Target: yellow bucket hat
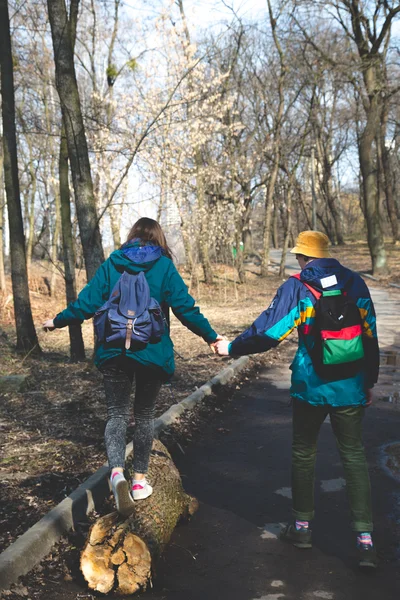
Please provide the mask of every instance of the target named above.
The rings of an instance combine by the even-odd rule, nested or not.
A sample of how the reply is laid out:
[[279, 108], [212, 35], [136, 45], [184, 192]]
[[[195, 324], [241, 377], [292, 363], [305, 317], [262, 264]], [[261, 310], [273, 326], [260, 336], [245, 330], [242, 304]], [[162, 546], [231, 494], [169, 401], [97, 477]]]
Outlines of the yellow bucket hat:
[[328, 237], [324, 233], [316, 231], [309, 230], [301, 232], [300, 233], [297, 238], [295, 247], [289, 252], [296, 254], [300, 254], [312, 258], [327, 258], [331, 257], [328, 247], [330, 242]]

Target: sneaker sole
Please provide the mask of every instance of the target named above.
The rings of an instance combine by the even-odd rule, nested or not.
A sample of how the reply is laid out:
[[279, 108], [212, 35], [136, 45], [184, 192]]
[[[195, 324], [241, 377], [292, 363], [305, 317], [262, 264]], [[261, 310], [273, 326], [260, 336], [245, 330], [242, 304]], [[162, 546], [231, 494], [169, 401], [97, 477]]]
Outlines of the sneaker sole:
[[129, 486], [127, 481], [120, 481], [116, 486], [116, 499], [117, 511], [123, 516], [128, 516], [133, 512], [134, 508], [134, 504], [131, 496], [129, 490]]
[[358, 565], [361, 569], [376, 569], [378, 566], [378, 564], [374, 562], [366, 560], [363, 560], [359, 562]]
[[301, 549], [311, 549], [312, 547], [312, 543], [310, 542], [298, 542], [291, 540], [286, 540], [289, 542], [294, 546]]

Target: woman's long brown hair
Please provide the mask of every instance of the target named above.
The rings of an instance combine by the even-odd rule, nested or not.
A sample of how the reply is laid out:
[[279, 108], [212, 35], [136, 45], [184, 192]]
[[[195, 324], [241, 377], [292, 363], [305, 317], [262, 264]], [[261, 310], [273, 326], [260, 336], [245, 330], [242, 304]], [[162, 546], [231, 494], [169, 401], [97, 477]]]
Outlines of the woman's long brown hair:
[[165, 255], [172, 260], [172, 252], [169, 247], [164, 233], [158, 222], [150, 218], [144, 217], [138, 220], [133, 226], [129, 232], [125, 244], [135, 239], [140, 239], [143, 244], [150, 243], [163, 248]]

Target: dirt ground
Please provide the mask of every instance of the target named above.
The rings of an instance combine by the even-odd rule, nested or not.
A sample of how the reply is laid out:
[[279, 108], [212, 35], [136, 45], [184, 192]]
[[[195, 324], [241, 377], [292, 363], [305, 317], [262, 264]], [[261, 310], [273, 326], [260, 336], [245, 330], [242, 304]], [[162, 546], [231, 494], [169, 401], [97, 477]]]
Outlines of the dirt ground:
[[[29, 356], [22, 357], [13, 350], [14, 341], [12, 303], [6, 299], [2, 304], [0, 344], [1, 360], [0, 375], [22, 374], [27, 376], [22, 392], [2, 394], [0, 412], [0, 552], [71, 492], [106, 460], [103, 442], [105, 407], [101, 376], [90, 360], [93, 350], [92, 322], [84, 322], [83, 330], [88, 361], [78, 364], [70, 362], [68, 355], [69, 338], [67, 328], [46, 333], [40, 330], [40, 324], [48, 317], [52, 317], [64, 307], [62, 288], [58, 290], [55, 298], [49, 298], [46, 286], [41, 284], [42, 273], [36, 267], [31, 276], [32, 307], [43, 355], [40, 359]], [[193, 292], [203, 312], [216, 330], [232, 338], [245, 329], [268, 304], [281, 281], [274, 275], [263, 281], [249, 270], [247, 285], [239, 286], [235, 281], [233, 268], [217, 267], [216, 285], [211, 288], [201, 283]], [[157, 415], [161, 414], [171, 405], [178, 402], [204, 383], [226, 366], [226, 361], [213, 355], [205, 342], [190, 332], [172, 315], [171, 324], [171, 335], [175, 345], [176, 373], [170, 383], [163, 386], [157, 402]], [[273, 360], [271, 354], [257, 360], [267, 363]]]
[[[331, 248], [332, 255], [345, 265], [350, 268], [367, 274], [371, 274], [371, 261], [366, 242], [359, 241], [355, 242], [347, 243], [344, 246]], [[391, 283], [400, 285], [400, 244], [394, 245], [389, 243], [385, 245], [387, 254], [388, 264], [390, 272], [387, 276], [383, 276], [379, 277], [379, 284], [385, 286]]]
[[[28, 600], [47, 600], [54, 597], [64, 600], [81, 599], [94, 600], [102, 595], [89, 591], [81, 573], [79, 567], [81, 551], [85, 544], [90, 526], [98, 517], [114, 510], [112, 499], [109, 498], [98, 508], [99, 512], [91, 514], [87, 522], [78, 523], [76, 530], [68, 533], [54, 547], [51, 553], [27, 575], [21, 578], [17, 584], [13, 585], [9, 591], [0, 592], [0, 598], [6, 600], [18, 600], [22, 597]], [[186, 453], [188, 446], [199, 437], [207, 424], [212, 420], [215, 413], [222, 413], [230, 403], [234, 393], [241, 388], [242, 384], [250, 379], [257, 378], [262, 365], [252, 360], [251, 366], [240, 374], [240, 378], [231, 381], [229, 385], [223, 386], [217, 393], [207, 397], [191, 411], [185, 413], [178, 423], [161, 432], [160, 439], [174, 455], [178, 453]], [[287, 341], [278, 348], [269, 353], [269, 359], [271, 363], [286, 363], [296, 350], [296, 339]], [[216, 426], [216, 435], [222, 436], [229, 435], [229, 430]], [[138, 598], [143, 596], [139, 593]], [[109, 597], [118, 597], [113, 595]]]
[[[93, 347], [92, 325], [89, 321], [82, 325], [88, 359], [85, 363], [73, 364], [68, 360], [68, 329], [47, 333], [40, 330], [40, 324], [64, 308], [64, 291], [60, 275], [55, 297], [49, 297], [45, 279], [50, 276], [44, 265], [37, 264], [31, 271], [30, 285], [33, 314], [43, 352], [42, 358], [18, 355], [13, 348], [14, 340], [12, 295], [6, 293], [0, 299], [0, 375], [25, 374], [27, 378], [22, 392], [2, 394], [0, 408], [0, 552], [4, 549], [105, 462], [103, 439], [105, 411], [101, 377], [90, 361]], [[282, 280], [274, 272], [266, 279], [259, 278], [257, 265], [247, 265], [247, 284], [238, 285], [233, 267], [215, 265], [216, 281], [213, 287], [200, 282], [191, 292], [217, 332], [232, 338], [245, 329], [269, 303]], [[161, 414], [169, 406], [181, 400], [227, 365], [225, 360], [212, 355], [205, 343], [172, 318], [171, 331], [176, 353], [176, 374], [170, 383], [162, 387], [156, 413]], [[351, 268], [368, 273], [371, 266], [366, 243], [353, 243], [332, 251], [334, 256]], [[252, 376], [258, 368], [285, 359], [294, 352], [296, 340], [294, 336], [275, 351], [252, 358], [252, 373], [244, 373], [243, 377]], [[194, 415], [182, 422], [179, 432], [165, 435], [167, 445], [174, 442], [176, 436], [187, 442], [203, 417]], [[391, 276], [381, 280], [380, 285], [387, 286], [389, 282], [400, 284], [400, 247], [388, 246]], [[200, 411], [219, 410], [215, 403], [218, 398], [211, 398]], [[80, 288], [84, 283], [84, 274], [79, 273]], [[73, 546], [75, 542], [70, 540], [62, 542]], [[230, 398], [225, 390], [224, 399]]]

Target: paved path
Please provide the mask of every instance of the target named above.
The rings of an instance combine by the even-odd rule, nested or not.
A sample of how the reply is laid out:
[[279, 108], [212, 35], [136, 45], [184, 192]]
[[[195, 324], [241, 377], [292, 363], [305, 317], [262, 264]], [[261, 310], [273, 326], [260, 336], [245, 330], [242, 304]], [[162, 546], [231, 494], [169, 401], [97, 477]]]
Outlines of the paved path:
[[[316, 499], [317, 513], [313, 525], [313, 550], [301, 551], [276, 539], [279, 525], [290, 518], [290, 474], [291, 410], [289, 404], [289, 365], [284, 365], [264, 372], [241, 388], [223, 412], [210, 417], [209, 423], [185, 449], [185, 455], [178, 448], [173, 457], [181, 473], [185, 489], [200, 500], [200, 509], [189, 523], [178, 526], [158, 566], [154, 589], [137, 597], [149, 600], [400, 600], [400, 482], [391, 477], [384, 468], [384, 444], [400, 440], [400, 411], [398, 406], [381, 401], [367, 411], [365, 423], [365, 439], [371, 475], [376, 532], [375, 536], [381, 563], [379, 571], [372, 574], [361, 573], [355, 566], [354, 539], [350, 529], [343, 473], [329, 423], [322, 425], [316, 473]], [[376, 289], [373, 293], [376, 304], [381, 340], [386, 348], [398, 345], [398, 329], [395, 315], [400, 315], [400, 292], [389, 294]], [[55, 587], [52, 596], [61, 600], [91, 597], [79, 581]]]
[[231, 600], [315, 600], [319, 598], [339, 600], [398, 600], [400, 588], [399, 557], [400, 511], [400, 485], [381, 469], [381, 447], [383, 443], [399, 440], [400, 414], [383, 405], [369, 410], [366, 420], [366, 443], [371, 470], [377, 542], [381, 563], [378, 573], [370, 575], [361, 574], [354, 565], [354, 540], [348, 526], [349, 519], [342, 470], [329, 424], [324, 424], [321, 431], [316, 478], [317, 515], [314, 524], [314, 548], [310, 551], [301, 551], [276, 539], [277, 526], [290, 516], [290, 456], [291, 416], [287, 390], [278, 389], [265, 372], [257, 381], [247, 383], [235, 397], [227, 412], [211, 422], [198, 440], [187, 447], [185, 456], [180, 453], [174, 457], [181, 472], [186, 490], [201, 501], [200, 510], [190, 523], [177, 528], [159, 568], [156, 591], [145, 595], [154, 600], [219, 600], [223, 598]]
[[[349, 529], [348, 509], [342, 470], [329, 422], [324, 424], [321, 431], [316, 476], [316, 494], [317, 514], [313, 524], [314, 546], [311, 551], [301, 551], [279, 541], [276, 536], [279, 525], [290, 517], [290, 468], [291, 412], [288, 402], [289, 376], [288, 365], [283, 365], [278, 369], [263, 372], [257, 380], [247, 383], [235, 396], [228, 410], [210, 422], [197, 441], [190, 444], [183, 455], [179, 452], [174, 458], [182, 474], [185, 488], [202, 502], [199, 511], [190, 523], [177, 528], [159, 568], [156, 590], [145, 595], [151, 600], [221, 600], [314, 600], [318, 599], [347, 600], [398, 600], [400, 596], [400, 484], [385, 471], [383, 445], [400, 440], [400, 411], [392, 404], [380, 402], [366, 412], [365, 437], [371, 474], [376, 532], [375, 537], [381, 561], [380, 569], [374, 574], [361, 573], [355, 565], [353, 536]], [[396, 315], [400, 315], [400, 293], [372, 289], [376, 307], [382, 348], [398, 348], [399, 338]]]

